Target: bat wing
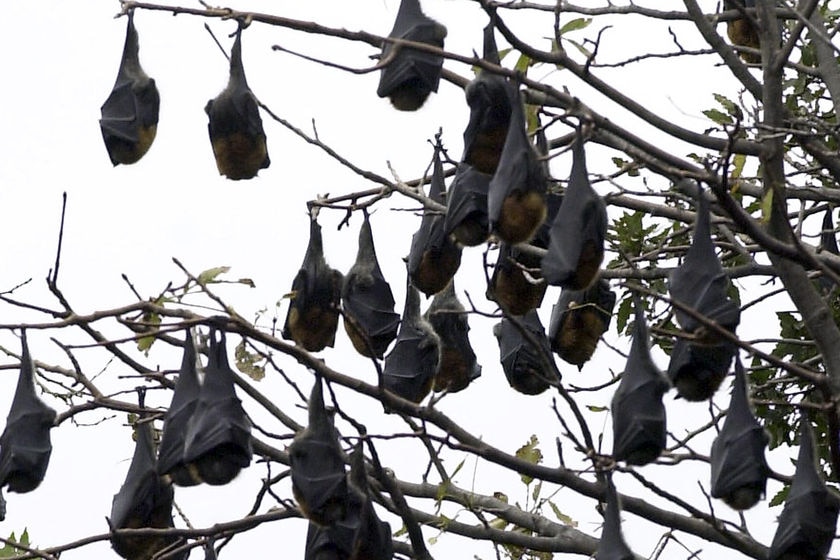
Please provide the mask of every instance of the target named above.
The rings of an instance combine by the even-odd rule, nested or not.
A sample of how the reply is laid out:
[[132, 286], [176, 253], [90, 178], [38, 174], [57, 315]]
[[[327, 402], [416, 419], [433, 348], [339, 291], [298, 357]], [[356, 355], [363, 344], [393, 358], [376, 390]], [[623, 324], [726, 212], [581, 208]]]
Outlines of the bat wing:
[[603, 278], [584, 290], [577, 291], [564, 289], [561, 293], [557, 303], [553, 308], [549, 328], [549, 338], [552, 350], [567, 362], [580, 367], [590, 359], [602, 335], [608, 329], [617, 295], [609, 289], [609, 283]]
[[481, 375], [481, 367], [478, 363], [468, 335], [470, 328], [465, 310], [455, 294], [454, 282], [450, 282], [446, 288], [436, 295], [425, 315], [440, 340], [441, 350], [441, 360], [434, 383], [434, 391], [441, 391], [445, 389], [452, 393], [458, 392], [464, 389], [475, 379]]
[[[820, 249], [836, 255], [840, 254], [840, 250], [838, 246], [832, 215], [833, 210], [830, 208], [825, 211], [823, 219], [820, 245]], [[818, 281], [823, 291], [827, 293], [834, 288], [835, 284], [832, 280], [823, 275]]]
[[9, 491], [23, 493], [31, 491], [38, 487], [45, 475], [52, 449], [50, 437], [50, 432], [56, 417], [56, 412], [40, 400], [35, 392], [34, 377], [35, 370], [24, 331], [22, 337], [21, 368], [15, 393], [7, 419], [6, 426], [0, 438], [0, 488], [7, 485]]
[[498, 303], [503, 310], [512, 315], [524, 315], [531, 309], [536, 309], [541, 305], [548, 285], [541, 281], [540, 275], [536, 272], [528, 278], [523, 268], [538, 271], [540, 266], [540, 257], [521, 251], [516, 247], [503, 242], [500, 245], [499, 253], [487, 291], [487, 298]]
[[625, 541], [621, 531], [620, 506], [616, 491], [611, 478], [607, 478], [607, 483], [605, 520], [601, 537], [595, 556], [595, 560], [633, 560], [635, 557]]
[[204, 379], [193, 414], [188, 423], [184, 446], [183, 461], [205, 482], [212, 485], [227, 484], [245, 467], [250, 464], [252, 452], [250, 435], [251, 425], [235, 392], [233, 378], [235, 374], [230, 370], [226, 353], [224, 332], [216, 339], [215, 330], [211, 330], [209, 357]]
[[505, 318], [494, 328], [494, 334], [497, 338], [500, 350], [500, 359], [504, 372], [509, 384], [516, 390], [522, 393], [532, 395], [541, 393], [549, 387], [549, 380], [555, 378], [552, 372], [546, 371], [540, 353], [544, 355], [545, 359], [552, 359], [550, 347], [543, 327], [535, 310], [531, 310], [525, 315], [519, 318], [522, 326], [526, 331], [535, 338], [540, 347], [540, 351], [534, 348], [528, 340], [516, 326], [511, 319]]
[[461, 245], [475, 246], [485, 242], [489, 235], [489, 222], [487, 204], [488, 188], [491, 176], [480, 172], [471, 166], [462, 163], [457, 166], [455, 178], [451, 186], [448, 198], [444, 229], [447, 234], [451, 234]]
[[348, 516], [355, 527], [355, 532], [353, 540], [353, 550], [350, 556], [350, 560], [390, 560], [393, 556], [393, 546], [389, 524], [380, 520], [376, 514], [369, 493], [361, 441], [356, 446], [351, 456], [350, 465], [350, 471], [348, 475], [349, 486], [351, 490], [348, 503], [348, 510], [353, 514]]
[[550, 240], [547, 251], [542, 261], [543, 276], [549, 284], [571, 289], [582, 289], [588, 287], [595, 278], [603, 258], [607, 221], [606, 207], [602, 198], [594, 191], [589, 182], [582, 139], [579, 136], [573, 148], [573, 163], [569, 184], [550, 231]]

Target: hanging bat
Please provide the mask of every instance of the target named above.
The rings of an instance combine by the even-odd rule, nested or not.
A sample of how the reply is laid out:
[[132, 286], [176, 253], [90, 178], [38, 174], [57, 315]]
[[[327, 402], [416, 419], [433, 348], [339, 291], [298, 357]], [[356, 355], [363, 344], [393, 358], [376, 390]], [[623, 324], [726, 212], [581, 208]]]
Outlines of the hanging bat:
[[[413, 285], [427, 296], [433, 295], [446, 287], [460, 266], [461, 258], [461, 250], [444, 230], [445, 216], [425, 209], [420, 228], [413, 236], [408, 257], [408, 274]], [[445, 190], [443, 168], [440, 157], [440, 146], [436, 145], [432, 177], [429, 194], [429, 199], [445, 205]]]
[[0, 437], [0, 488], [6, 486], [9, 492], [24, 493], [29, 492], [37, 488], [44, 478], [48, 465], [52, 449], [50, 438], [50, 431], [56, 419], [56, 412], [39, 399], [35, 391], [35, 366], [30, 355], [25, 330], [21, 334], [22, 345], [21, 366], [18, 381], [3, 433]]
[[[820, 251], [824, 251], [836, 255], [840, 255], [840, 250], [838, 247], [834, 225], [832, 216], [833, 208], [828, 208], [823, 216], [820, 246]], [[822, 289], [824, 294], [828, 294], [835, 286], [835, 283], [824, 275], [819, 277], [818, 283]]]
[[[157, 470], [151, 423], [142, 416], [135, 426], [135, 451], [124, 482], [120, 489], [113, 499], [111, 511], [108, 523], [111, 531], [122, 529], [151, 528], [174, 528], [172, 516], [174, 493], [172, 485], [158, 475]], [[150, 536], [123, 536], [112, 534], [110, 539], [112, 547], [117, 554], [128, 560], [148, 560], [157, 553], [179, 541], [178, 537]], [[188, 552], [184, 552], [177, 557], [183, 559], [187, 557]], [[139, 406], [143, 407], [143, 399], [141, 395]]]
[[241, 56], [241, 38], [242, 26], [237, 29], [235, 41], [231, 52], [229, 81], [225, 89], [214, 99], [208, 101], [205, 107], [205, 111], [209, 118], [208, 131], [219, 174], [233, 180], [251, 179], [256, 176], [259, 170], [269, 167], [270, 161], [267, 151], [265, 135], [256, 97], [250, 89], [247, 83]]
[[600, 541], [595, 556], [595, 560], [632, 560], [636, 557], [626, 543], [622, 534], [620, 517], [621, 507], [615, 488], [610, 477], [607, 477], [606, 488], [606, 511], [604, 515], [604, 523]]
[[[698, 186], [698, 206], [693, 240], [681, 266], [672, 271], [669, 278], [669, 292], [672, 299], [690, 308], [733, 333], [740, 320], [740, 308], [726, 294], [728, 280], [716, 255], [711, 238], [708, 202]], [[718, 388], [728, 370], [736, 349], [732, 343], [724, 340], [713, 330], [700, 323], [696, 318], [679, 308], [674, 308], [675, 317], [680, 326], [694, 338], [690, 341], [682, 337], [677, 340], [672, 351], [668, 374], [680, 397], [690, 401], [701, 401], [710, 398]]]
[[459, 163], [447, 199], [447, 208], [444, 225], [444, 230], [447, 235], [451, 235], [459, 244], [466, 246], [476, 246], [485, 242], [489, 236], [489, 222], [487, 201], [489, 184], [492, 176], [481, 172], [466, 163]]
[[711, 471], [711, 496], [721, 499], [735, 510], [745, 510], [754, 506], [764, 496], [769, 469], [765, 457], [765, 452], [770, 438], [751, 412], [747, 391], [747, 379], [740, 361], [736, 356], [735, 365], [735, 377], [730, 404], [723, 427], [712, 444], [710, 457]]
[[558, 285], [566, 289], [579, 290], [589, 287], [597, 276], [604, 254], [604, 244], [607, 226], [606, 206], [603, 200], [594, 190], [589, 182], [582, 136], [579, 134], [572, 149], [573, 161], [569, 183], [557, 215], [552, 224], [548, 250], [542, 261], [543, 276], [550, 285]]
[[348, 560], [390, 560], [393, 556], [393, 545], [391, 535], [391, 528], [388, 523], [380, 520], [374, 510], [368, 487], [361, 440], [359, 441], [350, 457], [350, 470], [348, 477], [351, 499], [358, 504], [358, 508], [354, 506], [353, 509], [358, 511], [358, 530], [355, 536], [353, 550]]
[[121, 164], [133, 164], [140, 160], [150, 147], [156, 135], [159, 113], [160, 97], [154, 80], [145, 73], [140, 64], [138, 35], [133, 22], [134, 11], [129, 9], [125, 44], [116, 81], [110, 94], [101, 107], [100, 128], [109, 157], [114, 166]]
[[250, 464], [252, 454], [250, 430], [251, 425], [235, 392], [234, 383], [235, 374], [230, 368], [226, 352], [224, 331], [220, 331], [218, 341], [216, 337], [216, 330], [211, 328], [209, 338], [209, 355], [204, 377], [194, 411], [188, 423], [184, 444], [183, 462], [193, 476], [210, 485], [225, 485], [237, 476], [240, 470]]
[[[727, 34], [733, 45], [760, 49], [760, 39], [757, 30], [747, 17], [741, 17], [727, 22]], [[739, 6], [747, 9], [751, 8], [755, 8], [755, 0], [742, 0], [738, 2], [731, 0], [724, 0], [724, 10], [737, 10]], [[757, 64], [761, 62], [761, 57], [760, 53], [755, 53], [739, 52], [740, 56], [745, 62]]]
[[430, 324], [420, 314], [419, 292], [408, 283], [404, 311], [396, 342], [390, 353], [385, 358], [381, 382], [384, 388], [405, 399], [418, 403], [429, 393], [438, 370], [441, 358], [441, 344], [438, 336]]
[[616, 293], [610, 290], [608, 281], [600, 279], [585, 290], [562, 290], [557, 303], [553, 306], [549, 329], [549, 338], [552, 350], [567, 362], [578, 366], [579, 371], [591, 357], [602, 335], [608, 329], [616, 299]]
[[666, 411], [662, 400], [670, 385], [663, 373], [653, 363], [650, 353], [650, 340], [641, 302], [638, 297], [634, 297], [635, 317], [632, 344], [621, 380], [611, 402], [611, 408], [613, 431], [613, 456], [616, 461], [624, 461], [630, 465], [642, 466], [655, 461], [660, 455], [666, 444]]
[[358, 251], [355, 263], [344, 277], [341, 296], [344, 312], [344, 327], [355, 349], [364, 356], [381, 359], [390, 343], [395, 339], [401, 316], [394, 312], [395, 303], [392, 291], [381, 270], [377, 259], [368, 215], [366, 214], [360, 230]]
[[[511, 116], [511, 101], [505, 79], [489, 72], [481, 71], [477, 77], [468, 84], [465, 90], [466, 101], [471, 110], [468, 124], [463, 134], [464, 148], [462, 162], [470, 165], [480, 172], [492, 175], [496, 172], [508, 132]], [[501, 65], [494, 37], [494, 17], [484, 29], [484, 60], [495, 65]]]
[[316, 375], [316, 379], [312, 389], [308, 404], [308, 426], [296, 435], [289, 449], [292, 489], [301, 511], [309, 520], [318, 525], [329, 526], [344, 518], [347, 510], [348, 491], [341, 448], [338, 443], [338, 435], [330, 415], [327, 411], [324, 402], [321, 377]]
[[450, 393], [458, 392], [466, 388], [470, 383], [481, 375], [481, 368], [468, 338], [469, 325], [465, 309], [456, 296], [453, 279], [447, 287], [435, 296], [425, 315], [440, 340], [441, 352], [440, 364], [434, 380], [434, 392], [446, 390]]
[[[395, 108], [402, 111], [415, 111], [421, 107], [432, 92], [436, 92], [439, 84], [443, 61], [441, 56], [386, 42], [383, 49], [380, 61], [385, 65], [381, 71], [377, 94], [381, 98], [388, 97]], [[447, 28], [423, 14], [418, 0], [402, 0], [389, 38], [428, 44], [443, 49]]]
[[501, 240], [511, 244], [520, 243], [529, 241], [546, 218], [547, 213], [546, 198], [547, 176], [528, 137], [521, 95], [517, 85], [508, 82], [505, 86], [510, 100], [511, 110], [510, 121], [504, 145], [496, 171], [488, 186], [488, 210], [490, 227]]
[[[524, 394], [535, 395], [544, 392], [550, 385], [550, 381], [560, 381], [553, 371], [547, 371], [543, 360], [552, 360], [549, 343], [536, 310], [531, 310], [525, 315], [515, 319], [503, 318], [501, 322], [494, 326], [493, 332], [499, 343], [500, 359], [506, 379], [512, 388]], [[514, 323], [514, 319], [519, 321], [523, 329], [533, 337], [539, 345], [539, 349], [535, 348]]]
[[196, 352], [192, 336], [187, 329], [182, 362], [170, 406], [164, 416], [162, 433], [158, 453], [157, 469], [161, 476], [169, 476], [174, 484], [181, 486], [193, 486], [199, 484], [200, 480], [193, 477], [183, 460], [185, 438], [189, 421], [192, 416], [199, 398], [200, 386], [196, 365]]
[[809, 419], [804, 415], [800, 420], [801, 426], [799, 454], [795, 472], [782, 513], [779, 517], [777, 527], [769, 552], [768, 560], [796, 560], [800, 559], [813, 560], [825, 559], [831, 547], [835, 532], [840, 504], [840, 498], [832, 491], [828, 489], [818, 473], [813, 440]]
[[291, 302], [282, 334], [283, 338], [291, 340], [311, 352], [321, 351], [328, 346], [333, 347], [338, 323], [342, 278], [341, 273], [329, 267], [324, 259], [321, 228], [313, 216], [310, 222], [310, 239], [301, 268], [293, 280]]
[[511, 315], [525, 315], [529, 310], [538, 308], [541, 304], [548, 286], [542, 279], [538, 272], [540, 267], [540, 257], [520, 250], [515, 246], [502, 242], [499, 247], [499, 253], [487, 291], [486, 296], [489, 300], [496, 302], [502, 310]]

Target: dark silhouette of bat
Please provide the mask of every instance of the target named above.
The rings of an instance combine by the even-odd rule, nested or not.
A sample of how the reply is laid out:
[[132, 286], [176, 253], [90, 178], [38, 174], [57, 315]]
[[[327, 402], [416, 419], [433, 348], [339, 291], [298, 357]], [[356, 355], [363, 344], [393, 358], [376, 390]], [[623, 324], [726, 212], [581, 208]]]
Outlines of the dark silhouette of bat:
[[441, 344], [438, 336], [428, 321], [421, 316], [419, 292], [408, 282], [403, 315], [396, 342], [390, 353], [385, 358], [381, 383], [384, 388], [405, 399], [418, 403], [430, 392], [441, 361]]
[[[840, 255], [840, 250], [838, 247], [832, 215], [833, 209], [829, 207], [824, 214], [820, 239], [820, 250], [828, 252], [836, 255]], [[835, 286], [834, 281], [824, 275], [819, 277], [819, 284], [824, 294], [828, 295]]]
[[193, 476], [210, 485], [225, 485], [237, 476], [240, 470], [250, 464], [252, 453], [250, 432], [251, 425], [235, 392], [234, 383], [235, 374], [230, 368], [226, 352], [224, 331], [220, 331], [217, 339], [215, 329], [211, 328], [209, 336], [209, 355], [204, 377], [193, 413], [189, 420], [185, 437], [183, 461]]
[[344, 277], [341, 296], [344, 313], [344, 323], [345, 329], [355, 349], [364, 356], [382, 358], [386, 349], [396, 336], [401, 316], [394, 311], [395, 303], [392, 291], [381, 270], [377, 259], [368, 215], [365, 213], [364, 221], [360, 229], [358, 250], [355, 263]]
[[[461, 249], [444, 230], [445, 216], [425, 209], [420, 228], [413, 236], [407, 261], [409, 277], [413, 285], [428, 297], [442, 290], [454, 276], [460, 265], [461, 259]], [[433, 171], [429, 194], [429, 199], [445, 205], [445, 190], [443, 168], [440, 157], [440, 144], [435, 147]]]
[[450, 393], [458, 392], [464, 389], [475, 379], [481, 375], [481, 367], [478, 363], [468, 336], [469, 325], [465, 309], [456, 296], [453, 279], [447, 287], [436, 295], [426, 312], [425, 316], [440, 339], [441, 356], [437, 374], [434, 380], [434, 391], [438, 392], [446, 390]]
[[621, 522], [620, 518], [621, 506], [614, 486], [611, 477], [607, 477], [606, 486], [606, 510], [604, 514], [604, 524], [599, 544], [594, 556], [595, 560], [634, 560], [634, 554], [625, 542], [621, 529]]
[[[432, 91], [436, 92], [439, 84], [443, 61], [441, 56], [386, 42], [383, 49], [380, 61], [385, 65], [381, 71], [377, 94], [381, 98], [388, 97], [395, 108], [402, 111], [415, 111], [423, 105]], [[442, 49], [447, 32], [446, 27], [425, 15], [422, 11], [418, 0], [402, 0], [389, 38], [428, 44]]]
[[[468, 84], [465, 90], [466, 101], [471, 110], [468, 124], [463, 134], [464, 149], [462, 161], [479, 171], [491, 175], [496, 172], [508, 132], [511, 115], [511, 101], [505, 79], [489, 72], [480, 71], [477, 77]], [[494, 19], [491, 15], [491, 21], [484, 29], [483, 57], [485, 61], [497, 65], [501, 64], [494, 37]]]
[[154, 80], [145, 73], [140, 64], [138, 35], [133, 22], [134, 11], [129, 9], [125, 44], [116, 81], [109, 96], [101, 107], [100, 128], [109, 157], [113, 165], [124, 164], [133, 164], [143, 157], [150, 147], [156, 135], [159, 113], [160, 97]]
[[611, 405], [613, 432], [613, 456], [616, 461], [624, 461], [631, 465], [641, 466], [656, 461], [666, 444], [666, 411], [662, 400], [670, 385], [663, 373], [655, 366], [650, 355], [649, 336], [641, 302], [638, 297], [634, 297], [635, 313], [635, 320], [631, 347], [620, 383], [614, 394]]
[[835, 493], [828, 489], [818, 473], [813, 440], [809, 419], [804, 415], [800, 420], [800, 446], [796, 468], [783, 510], [778, 520], [777, 529], [770, 548], [768, 560], [814, 560], [825, 559], [831, 547], [835, 532], [840, 504], [840, 499]]
[[[550, 385], [550, 380], [559, 380], [552, 370], [547, 371], [544, 361], [552, 359], [550, 345], [536, 310], [530, 310], [525, 316], [513, 318], [503, 318], [501, 322], [494, 326], [493, 332], [499, 343], [500, 359], [506, 379], [512, 388], [524, 394], [535, 395], [544, 392]], [[518, 321], [524, 331], [528, 333], [540, 347], [535, 347], [513, 321]]]
[[616, 293], [610, 290], [609, 284], [605, 279], [600, 279], [585, 290], [562, 290], [557, 303], [553, 306], [549, 328], [549, 338], [552, 350], [565, 361], [581, 368], [591, 357], [602, 335], [608, 329], [616, 299]]
[[770, 438], [751, 412], [748, 396], [746, 376], [740, 361], [736, 356], [735, 365], [735, 377], [730, 404], [724, 424], [712, 445], [710, 458], [711, 472], [711, 496], [721, 499], [734, 509], [744, 510], [752, 507], [764, 496], [769, 469], [765, 457], [765, 452]]
[[296, 435], [289, 449], [292, 489], [302, 513], [311, 521], [318, 525], [326, 526], [331, 525], [344, 518], [347, 510], [348, 490], [345, 474], [345, 467], [338, 441], [338, 435], [331, 416], [327, 411], [324, 402], [322, 380], [317, 374], [308, 403], [308, 426]]
[[286, 340], [291, 340], [311, 352], [319, 351], [328, 346], [333, 347], [338, 323], [342, 278], [341, 273], [329, 267], [324, 259], [321, 228], [313, 216], [310, 223], [310, 239], [301, 268], [293, 280], [291, 300], [282, 335]]
[[21, 332], [22, 349], [20, 372], [15, 392], [7, 418], [5, 428], [0, 438], [0, 489], [5, 485], [10, 492], [23, 493], [30, 492], [39, 486], [45, 476], [52, 449], [50, 437], [50, 431], [56, 419], [56, 412], [42, 401], [35, 392], [35, 367], [30, 354], [25, 331]]
[[[151, 528], [174, 528], [172, 516], [174, 492], [170, 483], [159, 476], [157, 470], [151, 424], [142, 414], [135, 426], [135, 451], [123, 485], [113, 499], [111, 513], [108, 522], [111, 531], [122, 529]], [[150, 536], [120, 536], [112, 534], [110, 541], [115, 552], [127, 560], [148, 560], [157, 553], [179, 541], [178, 537]], [[187, 557], [188, 551], [176, 556], [182, 559]], [[143, 406], [142, 391], [139, 405]]]
[[604, 254], [604, 243], [607, 226], [606, 206], [602, 198], [594, 191], [589, 182], [582, 135], [578, 134], [576, 141], [572, 148], [573, 160], [569, 183], [557, 215], [552, 224], [548, 250], [542, 261], [543, 276], [550, 285], [558, 285], [566, 289], [579, 290], [587, 288], [596, 279]]
[[269, 167], [270, 161], [267, 151], [266, 140], [256, 98], [247, 83], [241, 56], [241, 38], [242, 26], [240, 25], [231, 51], [229, 81], [225, 89], [215, 98], [207, 102], [205, 109], [209, 119], [208, 130], [216, 163], [219, 173], [233, 180], [251, 179], [256, 176], [259, 170]]
[[546, 196], [547, 178], [533, 146], [528, 138], [522, 99], [517, 85], [507, 82], [504, 87], [508, 92], [511, 108], [510, 120], [504, 145], [497, 169], [489, 184], [488, 191], [488, 206], [489, 224], [493, 232], [503, 241], [513, 244], [529, 241], [546, 218], [547, 213]]
[[201, 480], [193, 477], [183, 460], [185, 438], [189, 421], [192, 416], [199, 398], [200, 384], [197, 371], [196, 352], [191, 333], [187, 330], [182, 361], [170, 406], [164, 416], [162, 433], [158, 450], [157, 470], [161, 476], [167, 475], [171, 478], [172, 482], [180, 486], [193, 486], [199, 484]]
[[447, 209], [445, 219], [444, 231], [451, 236], [460, 244], [466, 246], [476, 246], [485, 242], [489, 236], [489, 222], [487, 200], [489, 184], [492, 176], [481, 172], [466, 163], [459, 163], [447, 197]]
[[[671, 272], [669, 279], [669, 292], [672, 299], [690, 308], [733, 333], [740, 320], [740, 308], [726, 294], [728, 280], [716, 255], [711, 238], [708, 202], [698, 186], [698, 201], [693, 240], [682, 264]], [[722, 339], [720, 335], [683, 310], [675, 308], [674, 312], [678, 324], [688, 333], [692, 335], [692, 341], [679, 337], [673, 348], [668, 370], [668, 375], [679, 396], [690, 401], [701, 401], [710, 398], [718, 388], [727, 372], [736, 348], [733, 344]]]
[[[747, 17], [743, 17], [727, 22], [727, 34], [733, 45], [760, 49], [760, 39], [757, 30]], [[742, 0], [738, 2], [731, 0], [724, 0], [724, 9], [729, 10], [738, 9], [738, 7], [749, 8], [755, 8], [755, 0]], [[757, 64], [761, 62], [761, 55], [757, 53], [740, 52], [740, 56], [745, 62]]]

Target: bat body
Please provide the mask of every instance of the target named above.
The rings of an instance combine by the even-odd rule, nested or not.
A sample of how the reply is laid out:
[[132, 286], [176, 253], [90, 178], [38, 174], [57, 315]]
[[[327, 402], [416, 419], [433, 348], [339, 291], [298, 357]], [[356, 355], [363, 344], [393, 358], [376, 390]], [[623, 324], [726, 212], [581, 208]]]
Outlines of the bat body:
[[768, 560], [824, 560], [830, 549], [835, 533], [840, 503], [840, 498], [826, 487], [817, 470], [813, 437], [808, 418], [803, 416], [801, 420], [800, 448], [795, 473], [777, 527], [768, 556]]
[[222, 330], [217, 341], [215, 329], [211, 329], [208, 362], [196, 405], [188, 423], [184, 444], [183, 462], [194, 477], [210, 485], [225, 485], [237, 476], [240, 470], [250, 464], [252, 453], [250, 432], [251, 425], [234, 390], [234, 374], [228, 363], [225, 344], [225, 335]]
[[581, 290], [590, 286], [597, 276], [604, 254], [604, 244], [607, 226], [606, 206], [602, 198], [593, 190], [589, 181], [582, 138], [579, 135], [573, 147], [573, 162], [569, 183], [559, 210], [550, 230], [550, 241], [546, 255], [542, 258], [542, 273], [547, 282], [552, 285], [558, 285], [566, 289]]
[[[381, 71], [377, 94], [380, 98], [388, 97], [395, 108], [402, 111], [415, 111], [423, 105], [432, 91], [436, 92], [439, 84], [443, 61], [441, 56], [416, 50], [389, 42], [385, 44], [380, 60], [386, 64]], [[423, 14], [418, 0], [402, 0], [389, 38], [428, 44], [442, 49], [447, 32], [446, 27]]]
[[[727, 22], [727, 34], [733, 45], [755, 48], [760, 50], [760, 40], [757, 29], [753, 25], [747, 18], [740, 18]], [[724, 0], [724, 9], [729, 10], [737, 9], [739, 3], [745, 8], [755, 8], [755, 0], [743, 0], [737, 3], [731, 0]], [[741, 52], [740, 55], [745, 62], [757, 64], [761, 62], [761, 54]]]
[[[505, 79], [497, 75], [481, 71], [477, 77], [468, 84], [465, 90], [466, 101], [471, 110], [467, 127], [463, 133], [464, 149], [462, 161], [479, 171], [491, 175], [496, 172], [508, 132], [511, 116], [511, 101]], [[494, 24], [492, 20], [484, 29], [484, 60], [499, 66], [500, 60], [494, 37]]]
[[[733, 333], [740, 319], [740, 309], [726, 294], [728, 280], [716, 255], [710, 232], [710, 220], [708, 203], [699, 189], [698, 207], [692, 243], [681, 266], [672, 271], [669, 278], [669, 292], [672, 299], [689, 307]], [[702, 401], [712, 396], [719, 386], [727, 372], [736, 348], [694, 317], [681, 309], [675, 307], [676, 320], [683, 329], [694, 336], [693, 340], [679, 338], [674, 345], [668, 370], [668, 375], [680, 397], [690, 401]]]
[[405, 399], [418, 403], [430, 392], [441, 360], [441, 344], [438, 336], [430, 324], [420, 314], [419, 292], [408, 283], [402, 320], [394, 347], [385, 359], [382, 377], [382, 387]]
[[345, 313], [344, 322], [345, 329], [355, 349], [362, 355], [381, 359], [386, 349], [396, 336], [400, 318], [394, 310], [395, 303], [392, 291], [381, 270], [376, 255], [369, 219], [366, 214], [359, 235], [359, 246], [355, 263], [344, 277], [341, 296]]
[[266, 168], [270, 165], [266, 144], [266, 139], [256, 98], [247, 83], [241, 56], [241, 27], [237, 30], [235, 42], [231, 51], [229, 81], [226, 88], [215, 98], [207, 102], [205, 111], [209, 118], [208, 131], [215, 159], [219, 173], [233, 180], [251, 179], [256, 176], [259, 170]]
[[539, 273], [540, 257], [523, 251], [506, 243], [500, 243], [499, 253], [487, 291], [486, 297], [495, 302], [507, 313], [511, 315], [525, 315], [529, 310], [538, 308], [544, 297], [547, 285], [541, 278]]
[[600, 279], [585, 290], [572, 290], [564, 289], [553, 308], [549, 328], [549, 338], [552, 350], [565, 361], [581, 368], [591, 357], [602, 335], [608, 329], [617, 294], [610, 290], [608, 281]]
[[636, 310], [632, 344], [621, 380], [611, 402], [611, 409], [613, 428], [613, 456], [616, 460], [639, 466], [653, 462], [659, 457], [666, 444], [666, 411], [662, 400], [670, 385], [661, 371], [654, 365], [650, 354], [649, 335], [640, 301], [637, 297], [634, 302]]
[[313, 352], [322, 350], [328, 346], [333, 347], [338, 323], [342, 278], [341, 273], [329, 267], [324, 259], [321, 229], [313, 217], [310, 223], [310, 237], [303, 263], [292, 283], [292, 296], [282, 335], [286, 340], [293, 340], [308, 351]]
[[21, 368], [13, 400], [7, 417], [5, 429], [0, 437], [0, 489], [5, 485], [10, 492], [24, 493], [32, 491], [40, 485], [46, 473], [52, 449], [50, 437], [50, 431], [56, 419], [56, 412], [36, 396], [34, 379], [35, 369], [28, 347], [25, 331], [22, 331]]
[[434, 391], [439, 392], [444, 390], [453, 393], [463, 390], [475, 379], [481, 375], [481, 368], [468, 338], [469, 326], [465, 309], [456, 296], [453, 281], [443, 290], [436, 295], [426, 313], [426, 318], [440, 339], [441, 353], [440, 364], [434, 380]]
[[546, 197], [547, 176], [528, 137], [522, 101], [518, 86], [509, 82], [504, 85], [509, 97], [511, 109], [510, 120], [505, 141], [497, 168], [489, 184], [488, 191], [488, 204], [489, 226], [501, 240], [511, 244], [529, 241], [545, 219], [547, 214]]
[[197, 370], [195, 348], [192, 337], [187, 330], [182, 362], [171, 403], [164, 417], [162, 434], [158, 451], [157, 469], [161, 476], [168, 475], [174, 483], [180, 486], [193, 486], [201, 482], [193, 477], [183, 460], [184, 446], [188, 423], [194, 411], [199, 398], [200, 386]]
[[711, 470], [711, 496], [724, 500], [730, 507], [739, 510], [749, 509], [757, 503], [765, 493], [766, 483], [769, 470], [765, 457], [765, 450], [769, 442], [769, 437], [752, 413], [748, 398], [746, 376], [740, 361], [736, 357], [735, 364], [735, 379], [729, 409], [723, 426], [712, 445], [710, 458]]
[[316, 525], [326, 526], [334, 524], [345, 517], [347, 507], [348, 491], [342, 454], [338, 441], [338, 436], [331, 417], [325, 408], [321, 378], [317, 375], [308, 403], [308, 426], [296, 435], [289, 449], [291, 476], [293, 493], [303, 514]]
[[605, 518], [601, 538], [595, 556], [595, 560], [634, 560], [634, 555], [624, 540], [621, 529], [620, 510], [620, 505], [616, 491], [611, 478], [607, 478], [607, 485]]
[[[408, 257], [408, 272], [411, 283], [427, 296], [437, 293], [446, 287], [460, 266], [461, 258], [461, 249], [444, 230], [444, 215], [425, 210], [420, 227], [413, 236]], [[445, 189], [442, 164], [440, 158], [440, 148], [436, 147], [429, 198], [438, 203], [445, 204]]]
[[485, 242], [489, 236], [489, 222], [487, 201], [489, 184], [492, 176], [481, 172], [470, 165], [463, 163], [459, 163], [456, 170], [456, 174], [447, 197], [447, 208], [444, 225], [445, 233], [452, 236], [459, 244], [466, 246], [476, 246]]
[[134, 163], [143, 157], [150, 147], [155, 137], [159, 113], [160, 97], [154, 80], [145, 73], [139, 62], [139, 46], [138, 35], [133, 22], [133, 10], [129, 10], [126, 37], [121, 61], [116, 81], [110, 94], [101, 107], [100, 128], [109, 157], [113, 165]]
[[493, 332], [499, 343], [500, 359], [506, 379], [512, 388], [524, 394], [533, 395], [543, 393], [550, 385], [550, 380], [557, 381], [555, 374], [544, 365], [544, 360], [552, 360], [551, 351], [547, 337], [536, 310], [531, 310], [526, 315], [517, 318], [525, 332], [533, 338], [540, 347], [536, 349], [510, 318], [505, 318], [493, 328]]

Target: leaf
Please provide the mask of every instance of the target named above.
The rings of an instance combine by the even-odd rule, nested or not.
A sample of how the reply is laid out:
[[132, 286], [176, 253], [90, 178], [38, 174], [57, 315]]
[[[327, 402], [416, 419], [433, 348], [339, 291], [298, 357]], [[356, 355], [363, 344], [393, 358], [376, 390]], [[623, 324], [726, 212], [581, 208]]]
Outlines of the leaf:
[[[541, 463], [543, 456], [540, 450], [537, 446], [539, 445], [539, 441], [536, 435], [531, 435], [528, 443], [527, 443], [518, 449], [515, 454], [516, 457], [532, 464], [537, 464]], [[520, 473], [520, 477], [525, 485], [530, 485], [534, 478]]]
[[245, 337], [241, 341], [235, 348], [235, 358], [237, 369], [255, 381], [261, 381], [265, 376], [265, 367], [259, 363], [265, 360], [261, 355], [247, 350]]
[[579, 30], [584, 29], [589, 26], [592, 22], [592, 18], [576, 18], [569, 21], [569, 22], [562, 26], [559, 32], [562, 35], [566, 33]]
[[766, 224], [770, 220], [773, 202], [773, 190], [769, 190], [763, 195], [761, 203], [762, 222]]
[[198, 275], [197, 280], [198, 284], [203, 285], [214, 282], [219, 275], [229, 272], [230, 268], [229, 266], [220, 266], [205, 270]]
[[255, 284], [253, 280], [249, 278], [241, 278], [237, 280], [237, 283], [243, 284], [248, 286], [252, 288], [255, 288]]
[[526, 74], [529, 67], [533, 64], [533, 60], [525, 54], [521, 54], [514, 67], [514, 70], [520, 72], [524, 75]]
[[0, 550], [0, 558], [13, 558], [22, 554], [23, 550], [15, 547], [12, 543], [18, 543], [25, 547], [30, 548], [30, 542], [28, 529], [25, 528], [21, 535], [20, 539], [17, 539], [14, 532], [11, 533], [8, 540]]
[[724, 125], [733, 124], [733, 118], [717, 109], [709, 109], [702, 112], [705, 116], [717, 124]]
[[607, 407], [603, 406], [590, 405], [586, 405], [587, 409], [593, 412], [605, 412], [609, 409]]
[[[142, 317], [142, 321], [145, 325], [143, 326], [151, 332], [157, 332], [158, 328], [154, 328], [160, 325], [162, 320], [160, 315], [156, 313], [145, 313]], [[137, 344], [138, 350], [143, 352], [147, 356], [150, 349], [157, 338], [153, 334], [148, 336], [145, 336], [138, 339]]]

